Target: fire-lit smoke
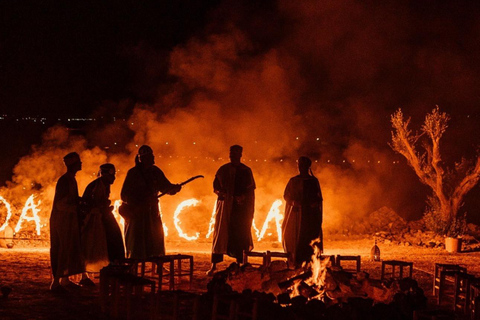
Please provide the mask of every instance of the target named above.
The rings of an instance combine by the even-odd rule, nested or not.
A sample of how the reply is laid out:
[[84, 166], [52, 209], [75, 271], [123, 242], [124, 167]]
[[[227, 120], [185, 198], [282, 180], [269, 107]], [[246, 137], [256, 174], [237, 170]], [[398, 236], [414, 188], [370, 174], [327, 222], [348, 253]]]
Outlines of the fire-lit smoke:
[[[172, 182], [178, 183], [200, 173], [206, 177], [186, 185], [178, 195], [161, 198], [165, 234], [170, 227], [169, 237], [196, 234], [202, 239], [209, 238], [213, 229], [215, 199], [212, 184], [216, 170], [228, 160], [229, 145], [239, 144], [244, 147], [243, 162], [252, 168], [256, 184], [255, 227], [262, 226], [256, 238], [264, 238], [268, 228], [272, 240], [279, 240], [279, 223], [285, 204], [279, 202], [289, 178], [297, 174], [296, 159], [303, 154], [313, 159], [312, 170], [321, 183], [324, 200], [324, 225], [326, 229], [339, 229], [345, 219], [355, 220], [385, 205], [394, 207], [402, 216], [411, 217], [412, 213], [406, 210], [412, 192], [406, 192], [417, 181], [409, 180], [405, 163], [399, 164], [387, 144], [390, 139], [389, 114], [400, 106], [423, 114], [439, 101], [445, 103], [447, 111], [457, 99], [476, 96], [477, 82], [465, 59], [444, 47], [440, 50], [430, 36], [441, 35], [442, 30], [424, 29], [425, 18], [409, 13], [406, 3], [399, 1], [388, 7], [381, 4], [356, 2], [352, 0], [321, 2], [311, 0], [269, 2], [252, 13], [240, 4], [228, 1], [212, 13], [213, 21], [184, 43], [178, 45], [170, 53], [169, 76], [173, 79], [167, 87], [158, 85], [156, 96], [148, 97], [153, 103], [136, 105], [130, 117], [80, 137], [59, 126], [49, 129], [42, 144], [33, 148], [31, 154], [21, 159], [15, 167], [12, 180], [0, 192], [15, 208], [21, 208], [31, 193], [41, 202], [41, 225], [47, 224], [57, 179], [65, 172], [61, 157], [71, 151], [78, 151], [83, 163], [83, 170], [76, 175], [80, 192], [96, 178], [99, 165], [108, 161], [118, 167], [117, 179], [112, 187], [111, 200], [118, 200], [126, 173], [134, 164], [134, 158], [139, 146], [146, 143], [153, 148], [157, 164]], [[192, 197], [201, 202], [180, 215], [179, 205]], [[460, 31], [440, 16], [433, 17], [434, 25], [448, 23], [454, 36]], [[134, 50], [135, 59], [142, 59], [143, 45]], [[114, 151], [104, 147], [115, 145], [123, 147]], [[152, 49], [148, 49], [148, 61], [152, 61]], [[453, 99], [447, 94], [453, 90], [457, 93]], [[0, 214], [0, 225], [7, 215]], [[267, 221], [274, 218], [275, 226]], [[19, 214], [10, 220], [18, 221]]]

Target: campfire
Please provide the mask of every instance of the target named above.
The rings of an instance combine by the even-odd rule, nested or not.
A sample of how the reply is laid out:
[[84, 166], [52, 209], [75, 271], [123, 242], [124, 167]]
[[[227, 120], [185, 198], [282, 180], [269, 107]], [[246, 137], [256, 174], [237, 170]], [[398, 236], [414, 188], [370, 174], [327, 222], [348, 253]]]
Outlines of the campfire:
[[[281, 260], [273, 261], [268, 267], [249, 264], [242, 266], [233, 263], [224, 271], [217, 273], [209, 284], [208, 288], [210, 293], [219, 294], [231, 294], [235, 292], [242, 296], [259, 298], [264, 309], [266, 319], [270, 319], [272, 314], [276, 314], [275, 319], [284, 319], [280, 314], [284, 315], [293, 312], [297, 314], [309, 314], [313, 312], [317, 317], [321, 314], [326, 314], [338, 312], [346, 312], [351, 316], [359, 312], [362, 307], [364, 312], [371, 313], [377, 309], [389, 310], [410, 317], [413, 311], [424, 306], [426, 302], [426, 298], [415, 280], [409, 278], [381, 280], [371, 279], [368, 273], [362, 271], [352, 272], [344, 269], [340, 266], [333, 265], [330, 256], [323, 256], [316, 245], [312, 243], [314, 251], [311, 262], [298, 269], [289, 269], [287, 263]], [[277, 313], [278, 308], [283, 308], [283, 312]]]

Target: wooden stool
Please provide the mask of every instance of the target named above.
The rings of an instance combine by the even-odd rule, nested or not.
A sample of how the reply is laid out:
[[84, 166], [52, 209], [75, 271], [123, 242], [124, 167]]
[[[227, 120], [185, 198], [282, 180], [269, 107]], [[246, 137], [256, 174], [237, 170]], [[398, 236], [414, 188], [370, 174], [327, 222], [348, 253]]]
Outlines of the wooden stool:
[[145, 274], [146, 265], [146, 261], [143, 259], [126, 258], [117, 261], [117, 265], [129, 266], [131, 268], [131, 272], [133, 275], [140, 276], [144, 276]]
[[215, 295], [214, 298], [212, 310], [212, 320], [227, 320], [246, 319], [257, 320], [258, 316], [258, 301], [249, 297], [245, 297], [241, 295], [237, 294], [227, 294], [223, 295]]
[[440, 284], [440, 272], [443, 271], [461, 271], [466, 272], [466, 268], [453, 264], [444, 264], [436, 263], [435, 266], [434, 270], [433, 289], [433, 296], [437, 296]]
[[[174, 290], [175, 286], [174, 271], [175, 271], [174, 266], [174, 261], [171, 257], [165, 256], [161, 256], [155, 257], [148, 258], [147, 262], [151, 264], [150, 274], [143, 275], [152, 279], [158, 280], [158, 291], [163, 290], [163, 286], [167, 285], [169, 290]], [[163, 266], [166, 264], [168, 265], [168, 270]]]
[[463, 314], [467, 314], [469, 310], [470, 294], [470, 285], [474, 278], [472, 275], [463, 272], [459, 272], [455, 274], [454, 297], [454, 312], [462, 312]]
[[361, 269], [361, 256], [347, 256], [337, 255], [336, 257], [335, 264], [337, 267], [341, 267], [341, 261], [355, 261], [356, 267], [355, 265], [355, 269], [344, 269], [345, 271], [350, 272], [359, 272]]
[[265, 256], [266, 262], [265, 260], [264, 264], [266, 267], [270, 266], [273, 257], [274, 258], [280, 258], [287, 259], [287, 262], [290, 256], [290, 254], [283, 252], [276, 252], [266, 251], [266, 258]]
[[156, 298], [156, 304], [154, 310], [153, 319], [170, 319], [168, 320], [187, 319], [196, 320], [200, 318], [199, 312], [200, 298], [199, 296], [193, 293], [189, 293], [184, 291], [158, 291]]
[[387, 265], [392, 267], [391, 276], [391, 278], [395, 278], [395, 270], [398, 265], [399, 268], [399, 279], [403, 279], [403, 268], [406, 267], [410, 267], [409, 272], [409, 278], [412, 278], [413, 268], [413, 262], [409, 262], [394, 260], [389, 260], [387, 261], [382, 261], [381, 280], [382, 280], [386, 277], [386, 273], [385, 270]]
[[[440, 278], [439, 282], [437, 300], [437, 304], [440, 305], [444, 300], [450, 298], [453, 302], [455, 295], [456, 288], [455, 279], [455, 275], [458, 273], [466, 273], [462, 270], [447, 270], [445, 271], [440, 271]], [[447, 279], [451, 283], [447, 285]]]
[[[193, 268], [194, 264], [192, 255], [177, 254], [174, 254], [170, 255], [165, 255], [165, 257], [171, 259], [174, 263], [177, 262], [175, 271], [175, 264], [173, 264], [174, 268], [174, 275], [177, 279], [179, 284], [181, 284], [182, 277], [188, 277], [189, 284], [189, 288], [191, 291], [193, 280]], [[182, 261], [183, 261], [186, 260], [188, 264], [187, 268], [186, 269], [182, 269]]]
[[244, 250], [243, 255], [243, 262], [244, 264], [248, 263], [248, 257], [261, 257], [262, 259], [262, 263], [261, 265], [265, 267], [268, 267], [268, 260], [267, 253], [265, 252], [257, 252], [251, 251], [249, 252]]
[[472, 320], [480, 320], [480, 283], [477, 278], [476, 282], [474, 279], [470, 284], [469, 292], [470, 290], [469, 297], [470, 302], [469, 304], [469, 308]]

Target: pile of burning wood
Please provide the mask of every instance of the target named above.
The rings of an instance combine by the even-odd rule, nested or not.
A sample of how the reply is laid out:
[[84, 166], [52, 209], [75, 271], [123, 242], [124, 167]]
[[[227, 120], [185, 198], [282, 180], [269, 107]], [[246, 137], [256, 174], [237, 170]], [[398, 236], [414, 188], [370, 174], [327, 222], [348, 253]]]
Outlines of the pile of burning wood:
[[245, 299], [254, 299], [258, 301], [258, 319], [390, 319], [411, 319], [414, 310], [423, 308], [426, 304], [426, 298], [422, 290], [415, 280], [408, 278], [396, 280], [392, 279], [383, 281], [371, 279], [367, 273], [361, 271], [353, 273], [344, 270], [340, 267], [331, 266], [328, 258], [320, 259], [320, 254], [315, 254], [319, 258], [303, 268], [295, 270], [288, 269], [285, 261], [273, 261], [269, 267], [257, 267], [247, 264], [241, 267], [234, 263], [226, 270], [216, 274], [208, 286], [209, 295], [230, 295], [234, 292]]

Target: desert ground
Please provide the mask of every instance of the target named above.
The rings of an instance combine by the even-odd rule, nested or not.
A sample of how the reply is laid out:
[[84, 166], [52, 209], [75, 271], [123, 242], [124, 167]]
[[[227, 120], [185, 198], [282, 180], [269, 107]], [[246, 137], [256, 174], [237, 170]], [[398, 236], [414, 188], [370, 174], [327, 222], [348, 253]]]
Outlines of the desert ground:
[[[109, 319], [100, 310], [98, 285], [94, 288], [83, 288], [76, 292], [63, 296], [54, 295], [49, 290], [49, 284], [51, 280], [49, 257], [49, 247], [43, 246], [15, 246], [10, 249], [0, 248], [0, 286], [12, 288], [8, 297], [0, 297], [0, 319]], [[468, 272], [476, 276], [480, 276], [480, 252], [447, 253], [443, 248], [428, 248], [416, 246], [400, 246], [392, 244], [379, 244], [382, 260], [400, 260], [413, 262], [414, 269], [413, 277], [424, 291], [428, 299], [428, 308], [437, 308], [432, 295], [433, 272], [435, 263], [448, 263], [459, 264], [466, 267]], [[370, 260], [370, 252], [373, 245], [373, 240], [369, 238], [364, 239], [325, 241], [325, 255], [361, 255], [361, 268], [373, 278], [380, 279], [381, 269], [381, 263]], [[205, 274], [210, 265], [209, 244], [203, 243], [167, 242], [167, 253], [179, 253], [190, 254], [194, 256], [194, 282], [192, 291], [200, 293], [207, 291], [207, 283], [212, 279]], [[282, 251], [278, 243], [257, 243], [254, 251]], [[226, 257], [225, 261], [218, 265], [219, 270], [225, 269], [234, 260]], [[93, 280], [98, 283], [98, 277]]]

